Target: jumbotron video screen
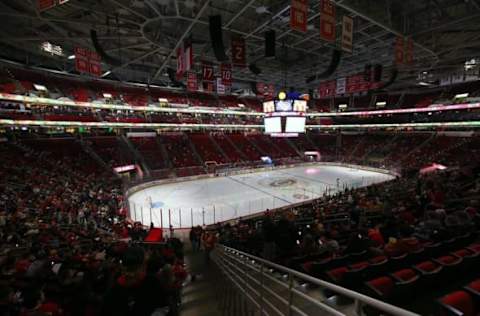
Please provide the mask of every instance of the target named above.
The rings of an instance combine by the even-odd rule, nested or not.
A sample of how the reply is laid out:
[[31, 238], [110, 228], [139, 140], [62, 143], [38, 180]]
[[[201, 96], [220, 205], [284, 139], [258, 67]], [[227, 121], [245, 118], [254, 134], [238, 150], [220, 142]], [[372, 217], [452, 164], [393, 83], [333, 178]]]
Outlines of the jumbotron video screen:
[[263, 109], [265, 114], [264, 123], [265, 133], [273, 137], [298, 137], [298, 135], [306, 132], [306, 125], [307, 97], [292, 93], [279, 92], [277, 99], [269, 101], [263, 102]]

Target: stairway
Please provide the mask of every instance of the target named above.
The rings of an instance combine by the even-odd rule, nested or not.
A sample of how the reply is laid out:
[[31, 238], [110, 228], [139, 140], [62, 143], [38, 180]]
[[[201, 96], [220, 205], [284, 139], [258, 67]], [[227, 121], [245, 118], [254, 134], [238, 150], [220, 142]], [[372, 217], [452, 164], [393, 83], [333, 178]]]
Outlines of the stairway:
[[230, 137], [227, 136], [229, 135], [225, 135], [225, 138], [236, 151], [237, 151], [244, 161], [249, 161], [248, 157], [242, 152], [230, 138]]
[[299, 157], [303, 157], [303, 153], [301, 153], [295, 145], [289, 138], [285, 138], [286, 143], [296, 152]]
[[165, 165], [166, 165], [168, 169], [174, 169], [173, 164], [169, 157], [168, 152], [165, 147], [165, 146], [161, 141], [159, 137], [156, 137], [156, 142], [159, 148], [160, 148], [161, 154], [163, 161], [165, 161]]
[[[83, 139], [84, 138], [80, 136], [77, 140], [80, 144], [82, 148], [89, 156], [103, 167], [110, 172], [112, 172], [112, 170], [110, 166], [98, 155], [88, 143], [88, 142]], [[119, 176], [118, 174], [114, 172], [114, 173], [118, 178]]]
[[247, 142], [251, 144], [261, 155], [266, 156], [267, 156], [267, 154], [264, 150], [260, 148], [258, 144], [256, 144], [254, 140], [246, 136], [243, 138], [245, 138]]
[[130, 141], [125, 135], [121, 135], [120, 138], [121, 142], [120, 143], [124, 149], [131, 152], [136, 161], [139, 163], [147, 177], [151, 175], [151, 171], [147, 164], [146, 163], [143, 157], [136, 149]]
[[190, 148], [193, 155], [199, 164], [200, 166], [205, 167], [204, 161], [197, 151], [195, 146], [187, 134], [183, 134], [184, 139], [186, 140]]
[[230, 163], [231, 161], [230, 159], [222, 148], [218, 144], [214, 138], [215, 137], [212, 137], [211, 133], [208, 133], [208, 136], [210, 140], [214, 145], [216, 149], [220, 152], [222, 156], [225, 160], [226, 161]]

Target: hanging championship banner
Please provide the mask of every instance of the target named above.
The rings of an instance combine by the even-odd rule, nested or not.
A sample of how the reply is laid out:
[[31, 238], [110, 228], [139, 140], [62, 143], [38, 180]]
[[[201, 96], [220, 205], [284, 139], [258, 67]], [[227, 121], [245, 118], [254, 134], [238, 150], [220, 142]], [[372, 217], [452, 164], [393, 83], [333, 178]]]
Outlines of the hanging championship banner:
[[193, 50], [191, 38], [189, 38], [184, 41], [184, 71], [186, 72], [190, 71], [193, 67]]
[[324, 40], [330, 42], [334, 42], [336, 38], [336, 12], [335, 7], [330, 0], [321, 0], [320, 7], [320, 37]]
[[95, 52], [89, 52], [89, 72], [93, 75], [98, 77], [102, 76], [101, 57]]
[[223, 63], [220, 66], [220, 68], [222, 83], [225, 86], [231, 86], [232, 84], [232, 66], [231, 64]]
[[74, 50], [75, 56], [75, 67], [78, 72], [83, 73], [87, 73], [91, 74], [95, 76], [102, 76], [101, 57], [96, 53], [80, 47], [76, 47]]
[[177, 65], [176, 78], [177, 80], [181, 80], [183, 77], [185, 70], [185, 64], [184, 51], [183, 47], [179, 47], [177, 50]]
[[88, 53], [86, 49], [78, 47], [76, 47], [74, 51], [75, 53], [75, 66], [77, 71], [81, 73], [88, 73], [89, 71]]
[[202, 79], [203, 81], [212, 82], [214, 81], [214, 69], [212, 64], [208, 62], [203, 61], [202, 64]]
[[342, 50], [346, 52], [351, 53], [353, 52], [353, 18], [352, 18], [348, 16], [343, 16], [342, 31], [342, 40], [341, 44]]
[[194, 72], [188, 72], [187, 75], [187, 90], [191, 92], [197, 91], [198, 89], [197, 74]]
[[42, 11], [47, 10], [54, 7], [55, 5], [55, 0], [38, 0], [38, 7], [39, 11]]
[[244, 68], [246, 65], [246, 44], [244, 38], [240, 37], [233, 37], [231, 43], [232, 62], [235, 67], [239, 67]]
[[413, 41], [411, 37], [409, 37], [406, 42], [405, 57], [405, 63], [409, 65], [412, 65], [414, 60], [414, 46]]
[[290, 26], [292, 30], [300, 31], [305, 33], [307, 30], [308, 7], [308, 0], [292, 0], [290, 10]]
[[398, 65], [400, 65], [404, 63], [405, 58], [404, 39], [402, 36], [398, 36], [396, 39], [395, 48], [395, 63]]

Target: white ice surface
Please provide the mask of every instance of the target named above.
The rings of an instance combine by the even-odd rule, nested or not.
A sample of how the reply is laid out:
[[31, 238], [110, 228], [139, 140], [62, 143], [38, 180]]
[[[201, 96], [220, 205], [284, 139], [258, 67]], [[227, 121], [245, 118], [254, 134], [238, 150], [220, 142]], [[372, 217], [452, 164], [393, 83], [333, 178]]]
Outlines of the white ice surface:
[[299, 167], [262, 172], [165, 184], [147, 188], [131, 195], [129, 199], [131, 218], [148, 226], [152, 221], [157, 228], [162, 225], [166, 228], [171, 224], [174, 228], [187, 227], [194, 225], [210, 224], [260, 212], [268, 208], [275, 208], [316, 198], [321, 196], [326, 192], [332, 194], [344, 187], [358, 187], [389, 180], [394, 177], [387, 174], [345, 167], [318, 165], [317, 166]]

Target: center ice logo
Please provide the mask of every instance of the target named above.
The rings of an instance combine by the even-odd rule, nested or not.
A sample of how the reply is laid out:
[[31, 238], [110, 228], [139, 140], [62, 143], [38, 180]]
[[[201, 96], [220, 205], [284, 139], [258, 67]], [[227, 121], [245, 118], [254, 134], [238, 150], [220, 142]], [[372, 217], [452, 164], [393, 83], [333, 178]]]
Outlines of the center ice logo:
[[264, 186], [266, 185], [272, 187], [288, 187], [296, 185], [298, 182], [296, 179], [283, 177], [279, 177], [279, 178], [262, 179], [259, 183], [260, 185]]

